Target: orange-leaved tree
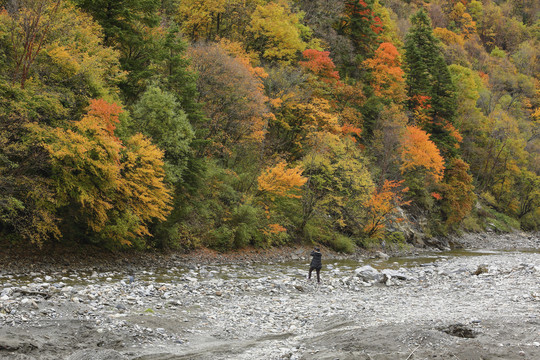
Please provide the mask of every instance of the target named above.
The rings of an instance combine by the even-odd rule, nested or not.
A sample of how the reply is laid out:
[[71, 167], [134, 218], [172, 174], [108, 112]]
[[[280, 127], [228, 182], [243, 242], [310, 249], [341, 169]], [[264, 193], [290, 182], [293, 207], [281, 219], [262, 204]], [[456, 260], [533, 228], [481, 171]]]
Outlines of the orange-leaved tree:
[[443, 177], [445, 167], [444, 160], [435, 144], [430, 140], [430, 136], [423, 130], [415, 126], [407, 126], [403, 135], [400, 148], [401, 161], [400, 170], [410, 190], [407, 197], [414, 200], [415, 204], [425, 208], [429, 208], [433, 205], [434, 197], [437, 198], [439, 194], [433, 193]]
[[302, 54], [308, 61], [300, 61], [299, 64], [303, 67], [309, 70], [319, 77], [324, 81], [329, 83], [333, 83], [340, 79], [339, 74], [333, 61], [330, 57], [330, 51], [320, 51], [313, 49], [306, 49]]
[[392, 219], [391, 215], [397, 212], [399, 206], [409, 205], [410, 201], [404, 201], [403, 196], [408, 190], [408, 188], [402, 186], [404, 180], [398, 181], [393, 181], [385, 180], [379, 188], [375, 189], [371, 197], [366, 204], [367, 212], [367, 221], [363, 231], [370, 237], [379, 239], [385, 235], [386, 226], [394, 222], [399, 222], [404, 220], [401, 218]]
[[373, 57], [364, 61], [362, 64], [372, 72], [373, 79], [371, 83], [376, 96], [392, 100], [396, 103], [402, 103], [406, 98], [404, 72], [401, 67], [402, 65], [399, 52], [393, 44], [385, 42], [380, 44]]
[[[269, 243], [281, 243], [288, 237], [287, 227], [291, 228], [292, 224], [290, 217], [285, 215], [290, 206], [296, 204], [301, 197], [300, 192], [302, 187], [307, 182], [307, 178], [302, 175], [303, 170], [300, 166], [290, 167], [286, 161], [281, 161], [275, 165], [268, 167], [257, 177], [258, 191], [257, 195], [261, 204], [265, 208], [267, 227], [260, 229]], [[282, 206], [288, 207], [283, 213]]]
[[430, 140], [430, 136], [424, 131], [415, 126], [407, 126], [401, 146], [401, 156], [402, 160], [401, 171], [402, 173], [424, 169], [428, 176], [437, 182], [442, 180], [445, 167], [444, 160], [440, 154], [439, 150], [435, 144]]
[[309, 49], [302, 52], [307, 61], [300, 61], [299, 65], [313, 75], [310, 79], [310, 87], [308, 92], [314, 94], [314, 98], [320, 97], [328, 100], [326, 110], [335, 113], [344, 135], [348, 136], [352, 136], [353, 139], [360, 138], [362, 118], [362, 113], [358, 110], [365, 103], [365, 97], [360, 87], [356, 85], [351, 85], [340, 81], [339, 73], [328, 51], [321, 51], [313, 49]]

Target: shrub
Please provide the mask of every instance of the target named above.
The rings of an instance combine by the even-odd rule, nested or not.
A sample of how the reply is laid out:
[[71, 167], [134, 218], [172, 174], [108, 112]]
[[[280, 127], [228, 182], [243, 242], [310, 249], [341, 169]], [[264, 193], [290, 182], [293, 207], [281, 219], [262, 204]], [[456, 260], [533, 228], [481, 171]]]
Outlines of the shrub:
[[231, 222], [230, 223], [235, 232], [234, 239], [234, 247], [239, 248], [252, 244], [253, 245], [262, 245], [263, 240], [260, 228], [260, 209], [259, 209], [247, 204], [243, 204], [234, 209]]
[[333, 237], [332, 230], [329, 224], [320, 218], [314, 219], [307, 222], [304, 228], [303, 237], [305, 240], [311, 243], [316, 243], [331, 244]]
[[480, 222], [477, 214], [472, 213], [470, 214], [464, 218], [461, 225], [463, 230], [467, 232], [481, 232], [485, 230], [484, 226]]
[[212, 230], [210, 235], [211, 241], [209, 245], [217, 250], [221, 251], [225, 251], [233, 249], [234, 237], [234, 231], [230, 229], [227, 225], [222, 225], [216, 229]]
[[528, 231], [538, 231], [540, 228], [540, 208], [537, 208], [537, 210], [528, 214], [525, 215], [521, 220], [521, 229]]
[[366, 236], [357, 238], [356, 242], [358, 246], [362, 248], [367, 249], [379, 248], [380, 246], [381, 239], [372, 238]]
[[395, 232], [389, 232], [386, 237], [387, 242], [393, 244], [403, 245], [406, 244], [406, 240], [405, 236], [402, 232], [398, 231], [393, 231]]
[[352, 239], [346, 236], [338, 234], [334, 239], [331, 245], [334, 250], [338, 252], [348, 253], [349, 254], [354, 253], [356, 247]]

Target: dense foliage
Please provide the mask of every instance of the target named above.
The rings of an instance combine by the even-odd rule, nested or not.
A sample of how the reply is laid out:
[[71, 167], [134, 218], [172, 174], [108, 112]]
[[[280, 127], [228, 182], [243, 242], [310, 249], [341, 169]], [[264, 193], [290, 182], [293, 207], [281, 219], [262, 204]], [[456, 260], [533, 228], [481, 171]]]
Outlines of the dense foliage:
[[404, 228], [413, 226], [430, 235], [518, 226], [527, 231], [540, 229], [540, 12], [536, 1], [495, 0], [210, 0], [0, 0], [0, 235], [15, 242], [90, 242], [111, 248], [127, 246], [192, 249], [201, 245], [223, 250], [247, 246], [264, 247], [308, 240], [346, 251], [380, 241], [403, 238]]

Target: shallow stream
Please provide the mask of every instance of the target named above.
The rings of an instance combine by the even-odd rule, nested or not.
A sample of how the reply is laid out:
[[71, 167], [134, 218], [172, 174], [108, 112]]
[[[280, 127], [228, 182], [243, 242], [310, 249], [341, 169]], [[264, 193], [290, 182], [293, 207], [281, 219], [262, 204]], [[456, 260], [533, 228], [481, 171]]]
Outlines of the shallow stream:
[[[177, 283], [182, 279], [190, 278], [199, 280], [213, 278], [226, 280], [235, 279], [249, 279], [272, 278], [286, 274], [292, 277], [299, 278], [304, 277], [309, 263], [306, 259], [286, 262], [238, 265], [240, 264], [202, 265], [196, 269], [185, 267], [161, 268], [135, 271], [130, 270], [108, 271], [102, 272], [83, 270], [67, 270], [50, 273], [38, 272], [29, 272], [25, 274], [11, 274], [4, 268], [4, 273], [0, 275], [0, 283], [4, 286], [30, 286], [37, 283], [52, 283], [56, 287], [122, 282], [129, 283], [131, 275], [139, 281], [156, 284], [172, 284]], [[540, 249], [486, 250], [470, 250], [458, 249], [448, 251], [432, 252], [400, 257], [391, 257], [387, 259], [366, 259], [362, 261], [349, 259], [324, 261], [323, 271], [330, 271], [334, 273], [353, 270], [362, 266], [369, 265], [378, 270], [406, 268], [434, 265], [458, 257], [471, 257], [523, 253], [540, 253]]]

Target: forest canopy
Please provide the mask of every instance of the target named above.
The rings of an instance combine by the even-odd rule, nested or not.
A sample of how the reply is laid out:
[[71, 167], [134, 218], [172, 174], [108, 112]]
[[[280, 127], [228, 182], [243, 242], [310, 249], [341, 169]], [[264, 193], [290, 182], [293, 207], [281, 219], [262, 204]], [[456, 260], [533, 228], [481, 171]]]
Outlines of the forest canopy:
[[539, 230], [540, 222], [540, 2], [532, 0], [210, 0], [4, 0], [0, 2], [0, 235], [9, 241], [41, 245], [54, 242], [97, 245], [113, 249], [125, 247], [190, 249], [208, 246], [222, 251], [249, 246], [265, 247], [302, 242], [316, 242], [344, 252], [385, 241], [408, 241], [411, 227], [429, 237], [463, 231]]

